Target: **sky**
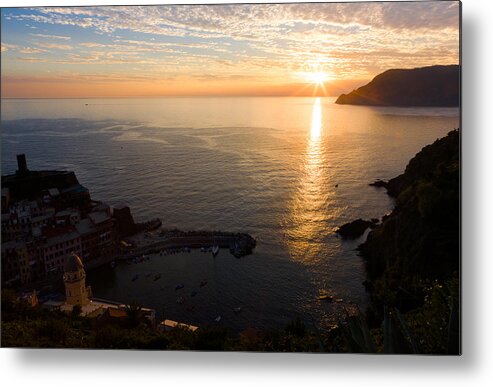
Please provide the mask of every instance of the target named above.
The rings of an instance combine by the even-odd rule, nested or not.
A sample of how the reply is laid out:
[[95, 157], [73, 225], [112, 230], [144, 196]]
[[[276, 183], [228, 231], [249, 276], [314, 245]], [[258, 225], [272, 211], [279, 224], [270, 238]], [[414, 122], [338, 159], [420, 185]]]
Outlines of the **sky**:
[[139, 97], [143, 96], [228, 95], [240, 96], [259, 95], [299, 96], [325, 95], [335, 96], [363, 85], [380, 73], [391, 68], [412, 68], [438, 64], [459, 64], [459, 3], [455, 1], [422, 2], [318, 3], [189, 5], [71, 7], [1, 8], [1, 97], [7, 98]]

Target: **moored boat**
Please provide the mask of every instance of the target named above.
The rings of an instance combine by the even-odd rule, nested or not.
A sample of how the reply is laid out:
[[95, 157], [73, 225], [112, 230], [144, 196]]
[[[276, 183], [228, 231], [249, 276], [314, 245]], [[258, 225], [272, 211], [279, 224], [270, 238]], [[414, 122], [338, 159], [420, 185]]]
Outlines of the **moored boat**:
[[216, 257], [218, 254], [220, 249], [218, 245], [214, 245], [212, 248], [212, 253], [213, 257]]

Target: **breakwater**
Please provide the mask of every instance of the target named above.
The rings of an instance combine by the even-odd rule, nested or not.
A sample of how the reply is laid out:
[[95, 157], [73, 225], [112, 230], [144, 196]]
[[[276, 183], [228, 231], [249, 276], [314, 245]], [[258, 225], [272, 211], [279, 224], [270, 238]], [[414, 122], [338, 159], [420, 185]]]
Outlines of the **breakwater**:
[[161, 240], [134, 247], [125, 253], [115, 258], [118, 260], [128, 260], [142, 255], [159, 253], [165, 250], [169, 250], [185, 248], [209, 248], [213, 246], [217, 246], [221, 248], [228, 248], [232, 254], [238, 258], [245, 255], [251, 254], [256, 245], [256, 240], [250, 235], [245, 233], [211, 232], [191, 231], [187, 232], [175, 231], [175, 232], [162, 234]]

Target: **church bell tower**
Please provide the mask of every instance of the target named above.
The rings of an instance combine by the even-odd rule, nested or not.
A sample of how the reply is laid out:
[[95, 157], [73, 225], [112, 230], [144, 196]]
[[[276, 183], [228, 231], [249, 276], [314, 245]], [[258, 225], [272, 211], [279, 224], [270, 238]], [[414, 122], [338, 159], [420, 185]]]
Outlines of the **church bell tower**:
[[77, 255], [73, 254], [67, 258], [65, 265], [63, 278], [66, 292], [66, 303], [72, 305], [78, 305], [83, 306], [89, 304], [91, 295], [91, 289], [85, 285], [85, 271], [81, 260]]

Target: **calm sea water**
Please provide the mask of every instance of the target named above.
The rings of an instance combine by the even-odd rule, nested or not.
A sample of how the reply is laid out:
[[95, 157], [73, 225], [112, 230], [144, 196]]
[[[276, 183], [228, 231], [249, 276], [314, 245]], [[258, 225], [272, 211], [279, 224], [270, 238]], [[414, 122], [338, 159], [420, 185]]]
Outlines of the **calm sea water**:
[[[30, 169], [69, 169], [75, 171], [81, 183], [89, 188], [93, 197], [115, 205], [128, 204], [137, 220], [160, 217], [165, 226], [186, 229], [212, 229], [249, 232], [257, 238], [258, 244], [253, 255], [237, 259], [223, 249], [216, 259], [198, 251], [167, 256], [154, 256], [144, 263], [119, 265], [114, 270], [106, 267], [89, 272], [88, 279], [96, 296], [126, 302], [135, 301], [157, 309], [161, 316], [200, 325], [213, 324], [216, 316], [222, 315], [221, 323], [238, 330], [251, 326], [265, 329], [282, 326], [298, 315], [309, 325], [325, 326], [336, 320], [345, 306], [354, 305], [364, 308], [368, 299], [363, 288], [364, 264], [354, 249], [363, 240], [343, 241], [333, 233], [337, 227], [356, 218], [380, 217], [392, 209], [393, 203], [383, 190], [368, 186], [374, 179], [388, 179], [402, 173], [409, 159], [423, 147], [459, 125], [459, 110], [451, 108], [380, 108], [336, 105], [331, 98], [157, 98], [135, 99], [1, 100], [2, 174], [15, 172], [17, 153], [26, 153]], [[319, 302], [316, 297], [321, 289], [331, 292], [345, 301], [337, 304]], [[161, 273], [161, 279], [144, 278], [146, 272]], [[185, 282], [184, 290], [175, 291], [175, 284]], [[179, 306], [174, 300], [183, 295], [185, 303]], [[235, 316], [233, 309], [242, 306], [242, 313]], [[201, 289], [198, 284], [205, 279], [209, 284]], [[194, 288], [199, 292], [194, 298], [189, 295]], [[137, 281], [130, 281], [135, 274], [141, 275]]]

